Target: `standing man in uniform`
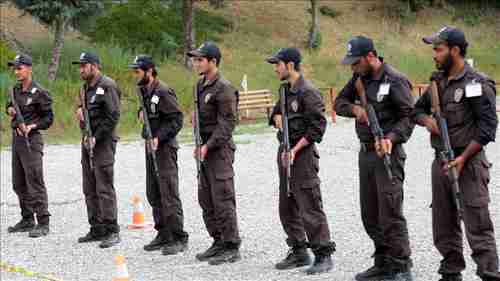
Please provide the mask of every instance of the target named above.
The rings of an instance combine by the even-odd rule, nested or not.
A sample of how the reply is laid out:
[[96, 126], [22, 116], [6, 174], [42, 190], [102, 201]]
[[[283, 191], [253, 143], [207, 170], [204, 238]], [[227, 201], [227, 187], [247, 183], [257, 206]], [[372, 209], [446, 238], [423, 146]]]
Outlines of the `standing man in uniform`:
[[233, 165], [236, 146], [233, 141], [232, 136], [236, 124], [238, 92], [222, 75], [218, 68], [221, 61], [221, 54], [219, 48], [212, 42], [205, 42], [199, 48], [188, 53], [193, 60], [195, 71], [202, 76], [197, 83], [198, 104], [200, 132], [202, 142], [200, 148], [195, 148], [194, 155], [202, 161], [200, 181], [198, 189], [198, 199], [203, 212], [203, 217], [208, 233], [214, 240], [212, 245], [204, 252], [197, 254], [196, 258], [201, 261], [208, 260], [209, 264], [214, 265], [230, 262], [235, 262], [241, 259], [239, 249], [241, 243], [237, 221]]
[[[52, 100], [47, 90], [43, 89], [39, 84], [32, 80], [32, 58], [24, 54], [18, 54], [14, 60], [8, 62], [8, 66], [13, 67], [16, 78], [18, 83], [10, 90], [12, 94], [6, 106], [6, 113], [12, 117], [11, 126], [13, 130], [12, 141], [12, 170], [13, 188], [19, 199], [22, 219], [16, 224], [8, 228], [8, 232], [29, 232], [29, 236], [34, 238], [44, 236], [49, 233], [49, 219], [47, 190], [43, 178], [43, 140], [40, 130], [46, 130], [53, 124]], [[18, 122], [24, 118], [24, 123]], [[35, 225], [35, 214], [37, 223]], [[20, 112], [16, 111], [17, 106]]]
[[[144, 246], [144, 250], [149, 251], [161, 250], [166, 255], [174, 255], [187, 249], [188, 235], [184, 230], [182, 203], [179, 196], [178, 177], [177, 151], [179, 147], [176, 138], [183, 125], [183, 114], [177, 102], [177, 98], [174, 90], [158, 79], [155, 64], [150, 56], [141, 55], [136, 57], [133, 63], [129, 65], [138, 81], [137, 94], [142, 96], [139, 112], [139, 118], [144, 121], [144, 109], [146, 110], [151, 132], [152, 139], [148, 139], [148, 133], [145, 123], [142, 132], [143, 138], [148, 142], [145, 146], [146, 154], [146, 194], [152, 209], [157, 235], [150, 243]], [[154, 171], [157, 164], [158, 171]], [[155, 159], [151, 154], [155, 153]]]
[[[301, 55], [297, 48], [286, 48], [279, 51], [266, 61], [274, 65], [278, 78], [285, 83], [281, 85], [280, 93], [284, 89], [286, 99], [285, 103], [288, 111], [290, 149], [290, 155], [285, 155], [283, 144], [279, 147], [277, 159], [280, 180], [279, 197], [279, 209], [280, 219], [287, 237], [286, 242], [291, 249], [285, 259], [275, 265], [277, 269], [289, 269], [312, 264], [306, 248], [310, 247], [315, 256], [314, 264], [306, 270], [306, 274], [316, 274], [329, 271], [334, 267], [331, 256], [335, 250], [335, 243], [331, 241], [329, 228], [322, 201], [320, 188], [319, 169], [319, 153], [314, 143], [320, 143], [325, 132], [327, 124], [325, 116], [325, 106], [320, 92], [300, 73]], [[281, 97], [276, 104], [270, 117], [269, 124], [281, 130], [282, 126]], [[290, 191], [284, 183], [286, 176], [283, 157], [289, 157], [291, 164]], [[278, 140], [282, 141], [283, 135], [279, 130]]]
[[464, 61], [468, 45], [463, 32], [455, 27], [444, 27], [436, 34], [423, 38], [424, 43], [433, 44], [433, 56], [437, 70], [431, 76], [431, 80], [436, 82], [439, 96], [441, 116], [445, 118], [448, 127], [450, 143], [456, 158], [447, 164], [439, 157], [442, 150], [442, 142], [438, 125], [432, 115], [432, 95], [429, 87], [415, 105], [415, 121], [430, 132], [432, 146], [436, 152], [436, 157], [432, 164], [432, 211], [434, 244], [443, 257], [438, 271], [442, 276], [441, 281], [462, 281], [461, 273], [465, 268], [461, 222], [453, 196], [450, 180], [447, 176], [449, 166], [456, 167], [458, 174], [459, 189], [462, 195], [463, 218], [465, 233], [472, 251], [472, 257], [477, 266], [477, 275], [484, 281], [500, 280], [499, 264], [493, 224], [491, 220], [488, 206], [490, 199], [488, 189], [490, 177], [489, 170], [491, 166], [486, 157], [484, 147], [490, 142], [495, 141], [498, 119], [496, 112], [496, 94], [495, 83], [485, 75], [476, 71]]
[[[78, 239], [78, 243], [101, 241], [99, 247], [106, 248], [116, 245], [120, 242], [119, 229], [117, 218], [117, 204], [114, 183], [114, 166], [116, 146], [118, 139], [115, 131], [120, 115], [120, 99], [121, 93], [114, 80], [102, 74], [100, 70], [100, 61], [97, 55], [83, 51], [78, 61], [74, 61], [73, 64], [79, 64], [80, 76], [85, 82], [80, 91], [80, 104], [76, 112], [81, 128], [85, 128], [85, 120], [82, 106], [87, 109], [92, 133], [90, 137], [86, 134], [82, 139], [82, 147], [81, 151], [82, 161], [82, 169], [83, 191], [87, 208], [88, 219], [90, 226], [90, 231], [84, 236]], [[90, 155], [93, 148], [93, 157]]]
[[[406, 220], [403, 214], [403, 197], [404, 167], [406, 156], [402, 144], [409, 140], [414, 127], [410, 119], [413, 108], [412, 88], [411, 84], [405, 76], [383, 61], [383, 57], [378, 57], [372, 40], [359, 35], [348, 42], [348, 52], [341, 64], [352, 66], [353, 76], [338, 95], [335, 104], [335, 109], [339, 115], [356, 119], [355, 125], [357, 134], [360, 141], [359, 164], [361, 213], [363, 224], [367, 233], [374, 243], [374, 265], [367, 270], [356, 275], [356, 280], [412, 280], [409, 238]], [[366, 93], [367, 104], [372, 105], [383, 133], [380, 141], [376, 141], [370, 129], [367, 113], [360, 98], [360, 94], [356, 88], [356, 83], [362, 87]], [[388, 152], [391, 164], [386, 168], [383, 157]], [[394, 176], [390, 179], [389, 172]]]

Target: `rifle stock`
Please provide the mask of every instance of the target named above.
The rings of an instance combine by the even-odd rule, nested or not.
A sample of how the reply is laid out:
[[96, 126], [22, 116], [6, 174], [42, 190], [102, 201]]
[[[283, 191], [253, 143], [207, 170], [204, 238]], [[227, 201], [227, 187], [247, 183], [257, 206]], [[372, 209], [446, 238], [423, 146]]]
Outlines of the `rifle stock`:
[[[433, 116], [437, 122], [440, 133], [440, 137], [442, 145], [442, 150], [440, 153], [441, 160], [447, 164], [455, 160], [453, 148], [451, 146], [446, 119], [441, 115], [439, 95], [438, 89], [436, 81], [431, 81], [431, 102], [432, 106]], [[459, 219], [463, 219], [463, 211], [462, 196], [460, 191], [458, 171], [457, 171], [456, 167], [452, 167], [448, 166], [448, 174], [451, 184], [453, 196], [457, 210]]]
[[[362, 83], [361, 78], [358, 78], [355, 83], [355, 87], [360, 98], [361, 103], [367, 114], [368, 118], [368, 125], [372, 134], [374, 137], [376, 142], [381, 143], [385, 135], [379, 123], [374, 109], [372, 105], [367, 102], [366, 92]], [[385, 169], [388, 177], [392, 184], [395, 184], [395, 180], [392, 171], [392, 163], [390, 158], [390, 154], [384, 151], [382, 157]]]
[[94, 145], [92, 141], [91, 140], [93, 137], [93, 133], [91, 128], [90, 117], [88, 110], [87, 103], [86, 90], [84, 86], [83, 85], [80, 91], [80, 98], [82, 102], [82, 109], [84, 116], [84, 121], [85, 125], [84, 132], [84, 139], [85, 137], [87, 143], [86, 146], [88, 151], [89, 157], [89, 164], [91, 169], [95, 168], [94, 167]]
[[200, 155], [201, 143], [202, 142], [200, 132], [199, 111], [198, 90], [197, 83], [194, 84], [193, 90], [194, 110], [193, 131], [193, 135], [195, 146], [195, 150], [197, 154], [195, 158], [196, 163], [197, 181], [198, 186], [200, 186], [201, 182], [201, 169], [202, 159], [200, 159]]
[[282, 135], [282, 147], [285, 157], [281, 159], [284, 161], [285, 177], [284, 176], [285, 185], [287, 196], [291, 196], [290, 187], [291, 172], [290, 149], [289, 129], [288, 124], [288, 110], [287, 103], [285, 86], [282, 85], [280, 88], [280, 104], [282, 123], [282, 127], [281, 131]]
[[[11, 103], [16, 113], [14, 117], [16, 119], [15, 123], [20, 130], [21, 128], [26, 126], [25, 120], [19, 107], [15, 99], [14, 93], [14, 89], [11, 89], [10, 94]], [[31, 152], [31, 143], [30, 143], [28, 135], [23, 133], [25, 143], [29, 152]]]
[[139, 89], [139, 98], [143, 115], [143, 120], [146, 133], [146, 141], [147, 153], [149, 153], [152, 161], [153, 167], [153, 172], [158, 183], [160, 179], [159, 170], [159, 169], [155, 150], [153, 150], [152, 143], [153, 137], [149, 117], [144, 101], [143, 93], [142, 89]]

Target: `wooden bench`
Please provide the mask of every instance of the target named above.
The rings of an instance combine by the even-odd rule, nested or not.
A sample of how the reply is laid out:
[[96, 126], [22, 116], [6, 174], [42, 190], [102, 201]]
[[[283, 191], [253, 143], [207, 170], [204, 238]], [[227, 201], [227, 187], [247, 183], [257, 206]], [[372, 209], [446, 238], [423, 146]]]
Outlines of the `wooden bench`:
[[428, 86], [428, 84], [414, 84], [413, 89], [413, 94], [419, 97], [423, 95]]
[[245, 117], [249, 118], [248, 117], [251, 110], [265, 110], [268, 118], [269, 118], [271, 113], [271, 109], [274, 105], [272, 98], [272, 94], [270, 90], [256, 90], [254, 91], [240, 92], [239, 97], [239, 101], [238, 108], [239, 112], [245, 112]]

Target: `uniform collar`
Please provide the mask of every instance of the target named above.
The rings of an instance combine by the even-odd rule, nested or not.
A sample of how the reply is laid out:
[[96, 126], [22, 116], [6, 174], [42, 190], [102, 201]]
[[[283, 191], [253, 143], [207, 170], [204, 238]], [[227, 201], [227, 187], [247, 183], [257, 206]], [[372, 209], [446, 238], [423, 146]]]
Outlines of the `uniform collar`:
[[205, 75], [201, 81], [201, 85], [203, 88], [211, 86], [217, 82], [220, 79], [221, 75], [219, 71], [217, 71], [213, 79], [211, 80], [205, 80], [207, 79]]
[[382, 64], [378, 72], [372, 74], [371, 76], [372, 78], [370, 79], [377, 81], [381, 81], [384, 76], [386, 72], [386, 63], [382, 63]]
[[91, 88], [97, 87], [96, 86], [96, 84], [97, 86], [102, 79], [103, 77], [104, 76], [100, 73], [96, 75], [93, 80], [87, 83], [87, 86]]
[[303, 88], [305, 83], [305, 78], [304, 80], [303, 74], [300, 74], [299, 78], [297, 80], [293, 85], [294, 86], [290, 87], [290, 91], [293, 93], [297, 93]]
[[159, 80], [155, 78], [149, 88], [147, 85], [143, 86], [141, 86], [142, 91], [146, 94], [149, 95], [155, 91], [159, 86]]
[[453, 77], [450, 81], [454, 80], [457, 81], [462, 79], [467, 73], [472, 72], [473, 68], [466, 62], [465, 61], [463, 70], [457, 75]]
[[30, 84], [26, 90], [27, 91], [23, 90], [23, 88], [22, 83], [18, 83], [17, 86], [21, 93], [22, 92], [29, 93], [31, 94], [33, 90], [33, 88], [38, 88], [38, 86], [36, 82], [32, 80], [31, 80]]

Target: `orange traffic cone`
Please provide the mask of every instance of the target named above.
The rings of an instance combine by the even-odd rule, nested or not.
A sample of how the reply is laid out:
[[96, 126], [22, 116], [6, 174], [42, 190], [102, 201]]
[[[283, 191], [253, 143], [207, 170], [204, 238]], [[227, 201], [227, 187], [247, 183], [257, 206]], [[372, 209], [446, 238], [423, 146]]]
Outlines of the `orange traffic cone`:
[[126, 264], [125, 263], [125, 258], [123, 255], [119, 255], [115, 257], [116, 268], [114, 276], [113, 275], [112, 281], [130, 281], [130, 280]]
[[145, 219], [144, 208], [143, 204], [139, 196], [138, 197], [137, 195], [132, 197], [133, 210], [132, 223], [128, 225], [128, 228], [136, 229], [141, 228], [145, 228], [151, 225], [146, 223], [145, 224]]

